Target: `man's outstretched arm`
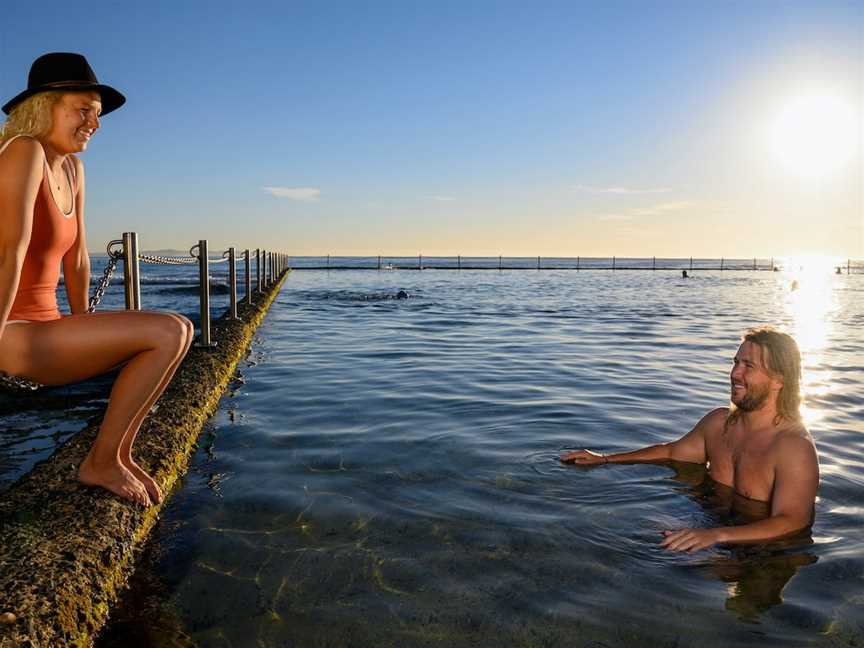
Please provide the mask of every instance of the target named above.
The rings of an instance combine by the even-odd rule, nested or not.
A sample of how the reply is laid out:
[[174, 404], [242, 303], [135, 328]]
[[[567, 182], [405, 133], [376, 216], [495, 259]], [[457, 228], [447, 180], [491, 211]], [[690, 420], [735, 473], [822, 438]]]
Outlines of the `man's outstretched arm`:
[[752, 523], [738, 526], [703, 529], [688, 528], [664, 532], [665, 538], [660, 544], [668, 549], [678, 551], [696, 551], [720, 543], [752, 543], [773, 540], [788, 536], [811, 525], [819, 479], [818, 461], [814, 446], [807, 438], [786, 438], [778, 451], [778, 463], [775, 469], [775, 479], [771, 502], [771, 513], [768, 518]]
[[718, 408], [706, 414], [688, 434], [673, 442], [654, 445], [628, 452], [608, 454], [599, 454], [586, 449], [563, 454], [560, 458], [561, 462], [583, 465], [593, 465], [609, 463], [646, 463], [670, 460], [697, 463], [705, 463], [707, 459], [706, 450], [706, 436], [710, 431], [722, 428], [727, 414], [727, 408]]

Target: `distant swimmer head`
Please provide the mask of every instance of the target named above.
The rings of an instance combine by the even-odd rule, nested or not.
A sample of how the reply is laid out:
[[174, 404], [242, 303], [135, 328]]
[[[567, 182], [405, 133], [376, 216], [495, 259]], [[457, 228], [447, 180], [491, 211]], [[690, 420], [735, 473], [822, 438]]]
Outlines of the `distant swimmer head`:
[[685, 279], [689, 277], [688, 272], [687, 270], [682, 270], [682, 278], [686, 278]]
[[411, 296], [410, 295], [407, 291], [403, 290], [399, 290], [396, 294], [396, 299], [407, 299]]
[[790, 288], [791, 291], [795, 291], [796, 290], [799, 288], [799, 284], [797, 280], [793, 280], [791, 283]]

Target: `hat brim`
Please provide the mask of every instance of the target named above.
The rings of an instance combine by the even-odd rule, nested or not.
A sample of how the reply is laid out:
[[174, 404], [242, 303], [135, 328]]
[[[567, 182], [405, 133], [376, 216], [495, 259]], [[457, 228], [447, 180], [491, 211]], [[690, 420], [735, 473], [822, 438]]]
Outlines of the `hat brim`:
[[80, 91], [94, 91], [100, 94], [102, 109], [100, 116], [104, 116], [122, 106], [126, 101], [125, 96], [114, 88], [103, 84], [83, 83], [79, 84], [71, 83], [64, 83], [60, 84], [49, 84], [41, 87], [26, 90], [18, 95], [2, 106], [2, 111], [8, 116], [15, 106], [32, 96], [42, 92], [57, 91], [75, 92]]

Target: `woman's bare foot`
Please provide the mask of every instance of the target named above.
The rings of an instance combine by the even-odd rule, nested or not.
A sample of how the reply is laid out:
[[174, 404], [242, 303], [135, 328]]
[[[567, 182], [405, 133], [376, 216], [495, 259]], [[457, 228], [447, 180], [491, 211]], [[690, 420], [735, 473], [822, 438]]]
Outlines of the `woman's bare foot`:
[[143, 484], [125, 467], [119, 462], [109, 464], [105, 466], [96, 466], [89, 454], [78, 468], [78, 480], [85, 485], [102, 487], [126, 499], [146, 507], [151, 506], [151, 500]]
[[139, 480], [146, 490], [152, 502], [158, 504], [162, 502], [162, 492], [157, 482], [130, 457], [121, 460], [122, 464], [132, 473], [135, 478]]

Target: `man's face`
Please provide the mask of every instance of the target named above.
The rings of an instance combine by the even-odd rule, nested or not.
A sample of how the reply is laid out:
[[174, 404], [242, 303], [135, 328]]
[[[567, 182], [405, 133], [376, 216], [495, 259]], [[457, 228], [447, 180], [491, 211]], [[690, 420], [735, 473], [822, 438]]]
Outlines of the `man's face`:
[[772, 376], [765, 367], [762, 355], [762, 350], [758, 345], [745, 341], [740, 346], [733, 360], [733, 365], [730, 375], [731, 390], [730, 399], [733, 404], [741, 410], [746, 412], [755, 411], [763, 407], [770, 397], [776, 399], [776, 395], [783, 386], [782, 380]]

